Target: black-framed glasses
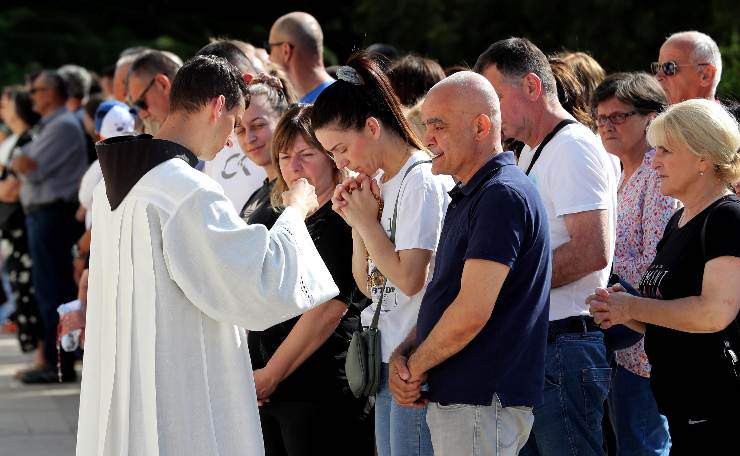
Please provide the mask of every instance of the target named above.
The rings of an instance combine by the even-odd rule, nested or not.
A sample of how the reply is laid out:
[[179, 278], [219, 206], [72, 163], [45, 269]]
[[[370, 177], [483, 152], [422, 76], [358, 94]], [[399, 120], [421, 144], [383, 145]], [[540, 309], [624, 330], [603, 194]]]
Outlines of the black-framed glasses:
[[293, 44], [287, 41], [272, 42], [272, 43], [268, 41], [264, 41], [263, 44], [263, 48], [267, 50], [268, 52], [272, 50], [270, 49], [275, 46], [279, 46], [284, 44], [288, 44], [290, 46], [289, 47], [293, 48], [294, 46]]
[[130, 103], [132, 107], [138, 111], [143, 110], [148, 110], [148, 104], [145, 98], [147, 93], [153, 85], [157, 77], [153, 77], [137, 99], [134, 102]]
[[46, 87], [33, 87], [29, 90], [29, 94], [32, 95], [33, 95], [39, 92], [42, 92], [50, 90], [50, 88]]
[[605, 126], [608, 120], [612, 125], [619, 125], [624, 123], [627, 119], [633, 115], [638, 113], [635, 111], [631, 111], [627, 112], [615, 112], [607, 116], [605, 115], [600, 115], [596, 116], [596, 122], [597, 126], [601, 127]]
[[668, 61], [664, 62], [652, 62], [650, 66], [653, 75], [657, 75], [661, 70], [665, 76], [674, 76], [678, 71], [679, 67], [692, 66], [704, 66], [709, 65], [709, 63], [689, 64], [679, 64], [674, 61]]

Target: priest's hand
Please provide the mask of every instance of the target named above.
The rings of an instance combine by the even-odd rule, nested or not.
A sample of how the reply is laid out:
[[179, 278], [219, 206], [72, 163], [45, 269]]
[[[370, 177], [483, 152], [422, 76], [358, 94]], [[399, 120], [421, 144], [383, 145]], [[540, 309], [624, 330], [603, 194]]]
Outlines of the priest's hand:
[[283, 202], [286, 207], [293, 207], [299, 211], [303, 216], [305, 218], [310, 215], [318, 209], [318, 202], [314, 187], [304, 178], [301, 178], [294, 182], [291, 189], [283, 193], [282, 196]]
[[254, 381], [258, 403], [261, 403], [269, 401], [269, 397], [275, 390], [280, 380], [267, 368], [254, 370]]

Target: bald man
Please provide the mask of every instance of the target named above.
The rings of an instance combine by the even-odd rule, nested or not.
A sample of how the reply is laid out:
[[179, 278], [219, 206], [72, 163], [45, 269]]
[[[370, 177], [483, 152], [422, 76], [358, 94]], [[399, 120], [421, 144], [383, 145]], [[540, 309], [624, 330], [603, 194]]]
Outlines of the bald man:
[[704, 33], [693, 31], [674, 33], [661, 46], [659, 54], [659, 61], [652, 64], [652, 71], [668, 96], [670, 103], [673, 104], [690, 99], [700, 98], [713, 100], [722, 75], [722, 62], [719, 47], [713, 39]]
[[317, 20], [312, 16], [304, 12], [291, 12], [277, 19], [271, 28], [268, 41], [265, 46], [272, 62], [282, 68], [299, 95], [301, 103], [313, 103], [320, 93], [334, 81], [326, 71], [323, 61], [323, 33]]
[[[518, 167], [512, 152], [502, 152], [500, 102], [491, 84], [483, 76], [470, 72], [459, 72], [441, 81], [431, 89], [422, 107], [422, 120], [426, 128], [424, 142], [434, 154], [432, 172], [455, 175], [461, 182], [450, 194], [451, 198], [438, 247], [434, 276], [424, 295], [415, 329], [392, 355], [390, 385], [395, 398], [402, 405], [412, 406], [429, 402], [427, 417], [435, 455], [483, 454], [516, 455], [527, 440], [534, 420], [531, 408], [542, 402], [551, 274], [551, 257], [546, 210], [533, 184]], [[422, 392], [421, 385], [427, 382], [429, 392]]]

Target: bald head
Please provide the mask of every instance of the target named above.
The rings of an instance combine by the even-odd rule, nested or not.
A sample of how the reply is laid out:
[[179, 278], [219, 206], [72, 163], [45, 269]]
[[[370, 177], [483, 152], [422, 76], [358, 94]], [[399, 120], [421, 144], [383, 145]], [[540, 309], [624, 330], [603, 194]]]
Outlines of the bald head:
[[422, 107], [422, 122], [426, 127], [424, 143], [434, 155], [432, 171], [436, 174], [449, 174], [464, 182], [468, 181], [493, 154], [501, 151], [501, 118], [498, 98], [490, 82], [481, 75], [468, 71], [463, 71], [454, 74], [437, 83], [429, 92]]
[[480, 74], [470, 71], [460, 71], [446, 78], [434, 85], [427, 95], [427, 101], [441, 100], [444, 104], [448, 105], [453, 112], [463, 112], [476, 115], [485, 114], [490, 117], [494, 128], [500, 128], [501, 121], [499, 100], [494, 88], [488, 80]]
[[316, 56], [321, 57], [323, 52], [323, 32], [317, 20], [309, 14], [304, 12], [291, 12], [277, 19], [272, 28], [271, 32], [271, 36], [275, 36], [280, 41], [284, 40], [289, 42], [302, 51]]

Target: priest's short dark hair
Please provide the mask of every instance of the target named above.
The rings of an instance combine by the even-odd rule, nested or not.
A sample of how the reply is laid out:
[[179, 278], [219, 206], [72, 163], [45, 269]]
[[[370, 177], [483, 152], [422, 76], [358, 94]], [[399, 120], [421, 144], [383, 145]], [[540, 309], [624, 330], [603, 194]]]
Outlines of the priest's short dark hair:
[[184, 111], [190, 113], [194, 113], [200, 110], [214, 98], [223, 95], [226, 101], [225, 105], [227, 110], [231, 110], [238, 104], [249, 105], [249, 96], [246, 84], [240, 71], [233, 65], [223, 58], [211, 55], [202, 55], [194, 57], [187, 61], [177, 73], [172, 84], [170, 95], [170, 112]]

